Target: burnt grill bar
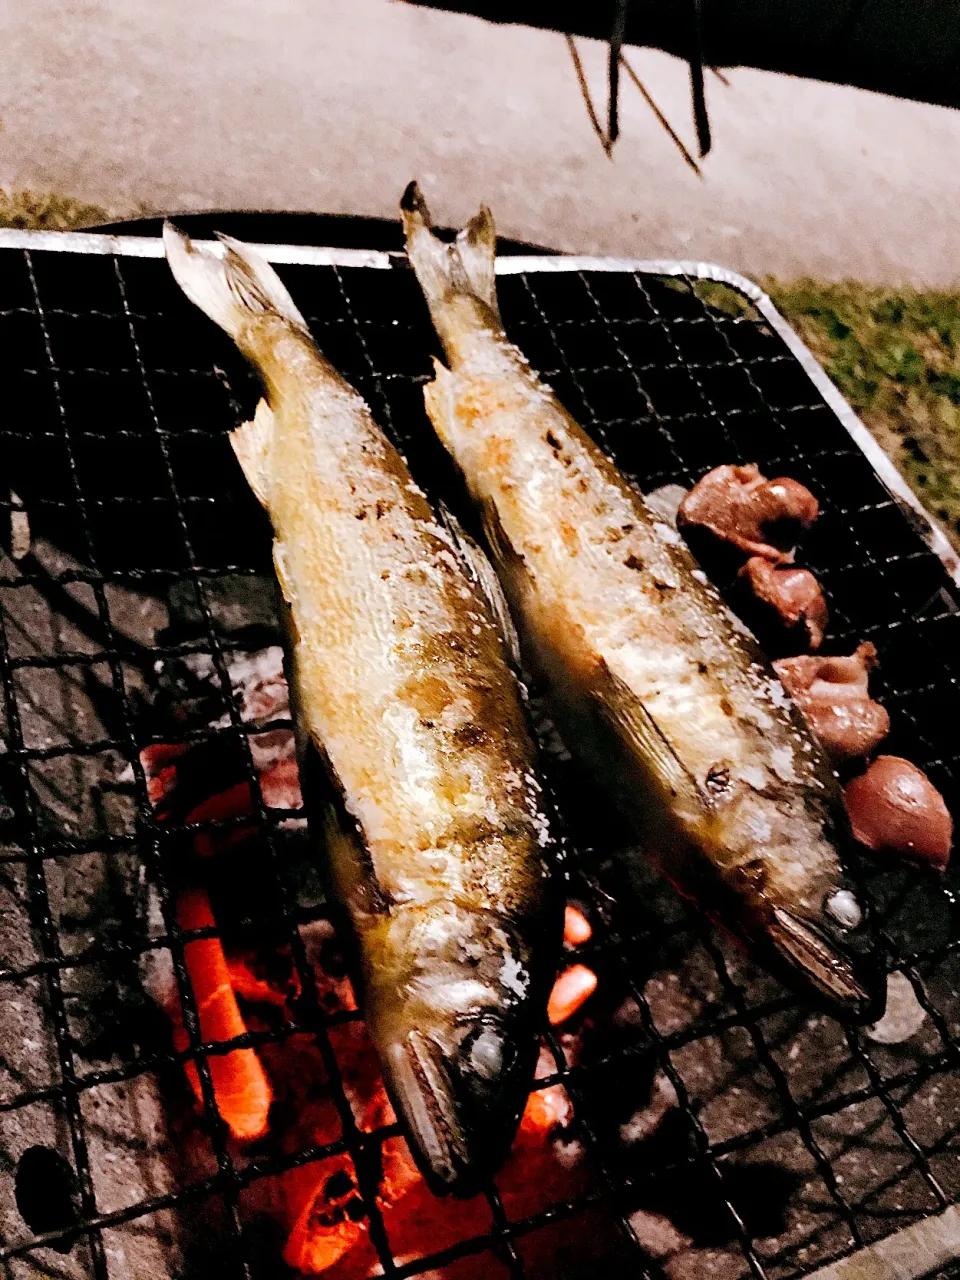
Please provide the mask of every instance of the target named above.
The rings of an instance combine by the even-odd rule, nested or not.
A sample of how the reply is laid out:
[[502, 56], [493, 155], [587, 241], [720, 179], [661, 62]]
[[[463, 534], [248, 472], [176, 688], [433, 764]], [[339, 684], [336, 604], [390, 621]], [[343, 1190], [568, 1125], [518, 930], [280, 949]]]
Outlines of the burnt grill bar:
[[[869, 873], [890, 967], [905, 972], [927, 1017], [920, 1044], [882, 1046], [809, 1012], [686, 909], [651, 875], [639, 896], [592, 831], [589, 786], [562, 760], [549, 764], [571, 854], [571, 888], [598, 922], [588, 955], [616, 1016], [630, 1010], [628, 1031], [598, 1033], [591, 1052], [571, 1063], [563, 1034], [545, 1034], [555, 1067], [535, 1087], [564, 1086], [594, 1175], [586, 1191], [511, 1220], [496, 1185], [486, 1189], [490, 1228], [432, 1254], [396, 1257], [377, 1197], [380, 1151], [399, 1127], [360, 1128], [351, 1107], [330, 1033], [359, 1015], [324, 1010], [303, 931], [324, 917], [323, 904], [302, 901], [281, 831], [301, 811], [267, 806], [251, 746], [257, 735], [290, 728], [287, 718], [253, 725], [243, 718], [229, 664], [255, 647], [245, 606], [252, 590], [270, 591], [267, 526], [233, 463], [224, 433], [251, 413], [257, 389], [238, 356], [177, 292], [151, 241], [130, 258], [116, 242], [54, 252], [32, 237], [0, 241], [0, 348], [16, 411], [0, 423], [0, 459], [30, 518], [34, 549], [23, 561], [0, 560], [0, 681], [3, 687], [0, 792], [13, 813], [0, 830], [0, 880], [28, 921], [32, 953], [9, 957], [0, 913], [0, 1020], [8, 993], [34, 991], [50, 1060], [47, 1076], [1, 1061], [0, 1123], [16, 1127], [44, 1106], [64, 1119], [58, 1147], [77, 1179], [73, 1218], [47, 1231], [2, 1228], [0, 1262], [44, 1267], [47, 1246], [62, 1245], [74, 1275], [119, 1276], [111, 1232], [167, 1212], [174, 1221], [215, 1202], [219, 1274], [266, 1275], [251, 1242], [242, 1194], [289, 1169], [348, 1152], [382, 1272], [406, 1278], [485, 1253], [509, 1276], [530, 1275], [525, 1242], [595, 1212], [618, 1239], [611, 1268], [680, 1280], [710, 1265], [718, 1276], [787, 1280], [944, 1208], [960, 1197], [960, 945], [955, 871], [941, 884], [898, 870]], [[833, 613], [828, 642], [839, 650], [869, 637], [881, 651], [878, 688], [895, 721], [890, 748], [915, 760], [950, 798], [956, 794], [958, 750], [942, 724], [960, 709], [960, 625], [956, 585], [786, 342], [776, 317], [725, 273], [590, 268], [513, 260], [499, 281], [506, 326], [576, 415], [642, 488], [693, 481], [711, 466], [735, 460], [794, 475], [815, 490], [825, 509], [803, 552], [824, 583]], [[142, 754], [150, 745], [222, 743], [236, 755], [253, 797], [270, 917], [242, 925], [288, 949], [302, 994], [283, 1024], [214, 1043], [203, 1041], [183, 947], [223, 930], [181, 930], [175, 921], [176, 842], [252, 824], [250, 817], [164, 822], [152, 805]], [[434, 339], [408, 272], [326, 263], [311, 252], [280, 268], [331, 360], [358, 386], [432, 498], [462, 503], [460, 485], [423, 415], [421, 395]], [[118, 1206], [101, 1195], [103, 1145], [87, 1104], [100, 1090], [183, 1069], [196, 1063], [212, 1166], [183, 1184]], [[208, 1057], [307, 1034], [319, 1051], [341, 1124], [338, 1139], [285, 1154], [237, 1153], [215, 1106]], [[152, 1041], [94, 1067], [73, 1026], [75, 975], [133, 968], [168, 955], [190, 1042], [185, 1050]], [[92, 857], [134, 859], [157, 896], [157, 928], [67, 939], [58, 875]], [[204, 659], [219, 716], [169, 732], [143, 716], [143, 686], [153, 669]], [[676, 1142], [620, 1141], [621, 1103], [644, 1108], [658, 1078], [666, 1081]], [[102, 710], [78, 727], [59, 723], [43, 697], [47, 677], [96, 688]], [[121, 800], [66, 827], [58, 788], [70, 769]], [[790, 1187], [765, 1217], [756, 1207], [758, 1177], [782, 1164]], [[651, 1243], [649, 1215], [668, 1219], [686, 1242], [664, 1257]], [[137, 630], [136, 610], [172, 616], [171, 592], [189, 626]], [[63, 646], [33, 643], [40, 614], [70, 633]], [[687, 1185], [711, 1225], [701, 1233], [681, 1202]]]

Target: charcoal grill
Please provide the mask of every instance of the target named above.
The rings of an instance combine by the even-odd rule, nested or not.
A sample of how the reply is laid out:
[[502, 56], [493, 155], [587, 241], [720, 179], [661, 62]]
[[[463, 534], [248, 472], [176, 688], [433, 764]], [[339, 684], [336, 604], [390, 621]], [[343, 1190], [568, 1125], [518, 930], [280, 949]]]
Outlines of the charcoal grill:
[[[258, 389], [235, 349], [176, 289], [155, 239], [0, 232], [0, 351], [5, 399], [0, 429], [4, 479], [31, 522], [31, 554], [0, 560], [0, 678], [3, 684], [0, 837], [0, 1258], [9, 1276], [282, 1275], [275, 1253], [257, 1249], [244, 1207], [247, 1191], [285, 1168], [348, 1150], [385, 1275], [451, 1274], [471, 1256], [488, 1258], [488, 1275], [531, 1275], [529, 1242], [573, 1222], [591, 1233], [595, 1269], [569, 1262], [566, 1275], [802, 1276], [917, 1222], [947, 1222], [960, 1192], [960, 936], [954, 870], [941, 883], [899, 868], [871, 872], [869, 890], [881, 924], [888, 968], [905, 973], [926, 1015], [920, 1031], [900, 1045], [883, 1045], [808, 1009], [690, 911], [652, 875], [630, 886], [596, 830], [590, 785], [561, 757], [548, 758], [570, 852], [571, 888], [598, 924], [586, 958], [601, 975], [594, 1020], [611, 1024], [574, 1066], [564, 1036], [546, 1032], [555, 1068], [537, 1087], [559, 1082], [572, 1098], [591, 1179], [587, 1192], [511, 1221], [494, 1184], [487, 1189], [490, 1229], [436, 1253], [398, 1259], [376, 1200], [376, 1151], [396, 1126], [362, 1133], [340, 1088], [330, 1020], [317, 1001], [303, 934], [324, 908], [292, 869], [282, 830], [299, 815], [265, 807], [251, 756], [250, 734], [228, 675], [231, 658], [274, 637], [267, 525], [232, 459], [225, 433], [252, 411]], [[842, 652], [869, 638], [881, 653], [876, 690], [894, 718], [889, 750], [918, 762], [949, 798], [957, 794], [960, 651], [957, 559], [869, 436], [766, 297], [743, 278], [705, 264], [521, 257], [500, 261], [500, 295], [507, 328], [576, 416], [645, 491], [666, 483], [690, 484], [715, 464], [758, 462], [765, 474], [790, 473], [818, 494], [823, 514], [803, 547], [832, 604], [828, 645]], [[171, 912], [177, 846], [202, 828], [158, 822], [147, 792], [141, 750], [168, 737], [142, 709], [150, 672], [188, 657], [206, 661], [216, 712], [184, 738], [222, 740], [244, 760], [264, 837], [258, 892], [240, 924], [289, 945], [304, 988], [295, 1021], [222, 1044], [203, 1043], [184, 963], [184, 941]], [[435, 341], [413, 276], [393, 254], [266, 246], [330, 359], [363, 393], [431, 496], [458, 506], [463, 495], [421, 408]], [[343, 1132], [336, 1142], [280, 1157], [236, 1152], [215, 1109], [207, 1056], [300, 1033], [315, 1037], [338, 1098]], [[164, 1081], [194, 1059], [203, 1086], [202, 1157], [184, 1166], [165, 1127]], [[138, 986], [146, 960], [169, 964], [183, 1005], [190, 1049], [174, 1052]], [[57, 1152], [41, 1187], [63, 1212], [26, 1223], [14, 1195], [18, 1161], [29, 1145]], [[658, 1124], [643, 1124], [656, 1093], [670, 1099]]]

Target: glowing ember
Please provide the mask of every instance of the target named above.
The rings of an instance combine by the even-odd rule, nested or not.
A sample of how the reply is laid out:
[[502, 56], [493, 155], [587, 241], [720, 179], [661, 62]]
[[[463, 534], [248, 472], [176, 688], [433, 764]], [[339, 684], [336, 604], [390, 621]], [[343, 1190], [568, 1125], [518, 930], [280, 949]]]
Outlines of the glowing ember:
[[591, 969], [581, 963], [565, 969], [557, 979], [548, 1002], [548, 1019], [552, 1025], [559, 1025], [569, 1020], [595, 991], [598, 979]]
[[572, 946], [581, 945], [589, 941], [592, 935], [592, 928], [589, 922], [580, 910], [572, 904], [568, 904], [565, 909], [564, 932], [564, 940], [567, 945]]
[[[258, 1138], [265, 1132], [272, 1093], [262, 1065], [252, 1048], [236, 1048], [224, 1054], [209, 1054], [208, 1062], [217, 1108], [234, 1138], [242, 1142]], [[241, 1015], [219, 938], [190, 940], [184, 947], [184, 957], [196, 1004], [201, 1036], [204, 1042], [227, 1041], [246, 1033], [247, 1028]], [[183, 930], [192, 930], [213, 927], [215, 922], [206, 894], [201, 890], [192, 890], [181, 895], [178, 905], [178, 923]], [[185, 1071], [198, 1099], [202, 1103], [199, 1074], [195, 1063], [187, 1062]], [[174, 1026], [174, 1041], [179, 1050], [189, 1049], [189, 1037], [178, 1020]]]

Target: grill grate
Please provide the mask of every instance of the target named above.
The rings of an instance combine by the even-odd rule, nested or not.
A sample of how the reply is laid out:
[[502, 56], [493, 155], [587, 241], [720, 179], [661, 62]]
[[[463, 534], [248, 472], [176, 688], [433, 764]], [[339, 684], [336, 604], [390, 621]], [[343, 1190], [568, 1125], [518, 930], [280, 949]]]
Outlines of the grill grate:
[[[29, 512], [35, 543], [27, 560], [0, 562], [1, 791], [10, 810], [0, 831], [0, 913], [24, 926], [0, 931], [0, 1130], [10, 1164], [48, 1111], [51, 1142], [70, 1163], [77, 1187], [75, 1220], [37, 1232], [19, 1226], [7, 1192], [0, 1196], [1, 1258], [9, 1274], [123, 1275], [123, 1229], [200, 1218], [216, 1249], [176, 1273], [253, 1276], [277, 1273], [253, 1249], [244, 1193], [281, 1170], [349, 1151], [384, 1274], [425, 1274], [488, 1250], [490, 1274], [535, 1274], [526, 1243], [570, 1220], [610, 1241], [607, 1274], [792, 1277], [946, 1206], [960, 1196], [960, 942], [954, 872], [940, 885], [898, 868], [871, 876], [890, 968], [904, 971], [927, 1015], [920, 1034], [885, 1047], [808, 1010], [708, 928], [650, 874], [638, 887], [608, 858], [617, 838], [598, 835], [590, 785], [562, 760], [548, 766], [572, 850], [572, 888], [600, 923], [585, 959], [600, 973], [593, 1041], [574, 1063], [567, 1037], [546, 1034], [557, 1070], [537, 1085], [562, 1084], [571, 1098], [594, 1177], [585, 1193], [510, 1221], [495, 1186], [487, 1190], [491, 1230], [431, 1255], [397, 1258], [375, 1195], [379, 1148], [398, 1128], [360, 1129], [343, 1088], [333, 1038], [339, 1020], [323, 1012], [303, 933], [323, 908], [305, 898], [282, 833], [296, 813], [268, 808], [259, 787], [250, 737], [284, 726], [246, 723], [230, 679], [229, 661], [271, 636], [268, 526], [234, 463], [224, 434], [254, 406], [257, 386], [235, 350], [179, 293], [162, 261], [0, 248], [0, 341], [8, 401], [0, 432], [4, 471]], [[832, 604], [829, 644], [840, 652], [871, 638], [881, 654], [876, 689], [895, 722], [889, 750], [918, 762], [949, 797], [957, 793], [960, 638], [956, 588], [788, 348], [746, 300], [684, 276], [525, 269], [499, 280], [506, 327], [571, 410], [642, 488], [693, 481], [715, 464], [753, 461], [806, 483], [821, 500], [822, 516], [803, 547]], [[202, 827], [157, 821], [139, 753], [172, 737], [143, 713], [144, 672], [200, 656], [208, 662], [214, 716], [182, 727], [180, 741], [217, 741], [242, 757], [264, 837], [255, 898], [242, 928], [289, 947], [303, 990], [294, 1021], [225, 1043], [203, 1044], [184, 959], [184, 942], [212, 931], [180, 932], [173, 914], [178, 848]], [[460, 487], [423, 414], [421, 394], [435, 342], [410, 272], [294, 264], [279, 268], [329, 358], [361, 390], [431, 496], [459, 505]], [[343, 1125], [337, 1141], [286, 1155], [238, 1155], [215, 1108], [207, 1055], [305, 1033], [316, 1039]], [[189, 1058], [198, 1064], [210, 1150], [206, 1167], [130, 1204], [102, 1191], [105, 1163], [123, 1156], [90, 1100], [178, 1071]], [[96, 1061], [76, 1033], [76, 1014], [102, 982], [134, 981], [143, 957], [169, 955], [190, 1041], [186, 1052], [132, 1031], [125, 1048]], [[94, 860], [129, 862], [155, 890], [160, 919], [114, 929], [75, 939], [60, 885]], [[658, 1090], [671, 1101], [654, 1133], [629, 1143], [621, 1130]], [[138, 628], [135, 617], [169, 610], [175, 598], [180, 627]], [[56, 620], [57, 642], [44, 643], [38, 616]], [[667, 1249], [650, 1232], [658, 1222], [674, 1231]]]

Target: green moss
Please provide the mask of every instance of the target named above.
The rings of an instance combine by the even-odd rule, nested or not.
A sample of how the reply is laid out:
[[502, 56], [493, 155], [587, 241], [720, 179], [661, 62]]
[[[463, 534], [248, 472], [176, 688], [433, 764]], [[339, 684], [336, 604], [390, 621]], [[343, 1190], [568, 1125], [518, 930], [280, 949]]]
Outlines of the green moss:
[[71, 197], [30, 191], [9, 193], [0, 188], [0, 227], [23, 229], [56, 230], [69, 230], [102, 223], [109, 219], [109, 213], [100, 207]]
[[959, 293], [869, 288], [853, 282], [826, 284], [805, 280], [789, 283], [769, 279], [764, 286], [924, 503], [939, 518], [956, 545], [960, 548], [960, 297]]

